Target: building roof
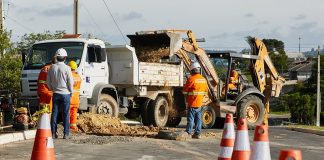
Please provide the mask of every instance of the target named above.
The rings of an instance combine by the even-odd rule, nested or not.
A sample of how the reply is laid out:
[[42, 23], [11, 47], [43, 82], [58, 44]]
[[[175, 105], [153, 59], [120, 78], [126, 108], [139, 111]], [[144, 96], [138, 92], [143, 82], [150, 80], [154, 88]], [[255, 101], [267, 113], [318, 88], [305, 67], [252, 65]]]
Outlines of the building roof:
[[307, 63], [303, 63], [297, 64], [288, 69], [288, 71], [292, 71], [303, 72], [310, 72], [312, 70], [312, 66], [317, 62], [314, 61], [304, 61]]

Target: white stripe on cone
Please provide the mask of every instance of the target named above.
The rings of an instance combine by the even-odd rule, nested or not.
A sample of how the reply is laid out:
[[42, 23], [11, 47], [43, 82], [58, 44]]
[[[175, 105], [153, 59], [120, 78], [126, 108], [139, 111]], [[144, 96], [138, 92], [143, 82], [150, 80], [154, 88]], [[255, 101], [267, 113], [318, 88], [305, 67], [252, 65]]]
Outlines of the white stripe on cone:
[[232, 123], [226, 123], [225, 125], [224, 123], [224, 128], [223, 139], [235, 139], [235, 135], [234, 124]]
[[52, 137], [48, 137], [47, 140], [47, 145], [46, 143], [47, 148], [54, 148], [53, 139]]
[[250, 145], [249, 140], [248, 131], [244, 130], [242, 131], [237, 131], [237, 135], [235, 139], [234, 151], [235, 150], [246, 151], [250, 151]]
[[253, 160], [271, 160], [269, 144], [269, 142], [262, 142], [258, 141], [260, 142], [254, 142], [254, 144], [252, 148], [252, 154], [250, 159]]
[[37, 123], [38, 127], [36, 128], [41, 129], [49, 129], [49, 130], [51, 129], [50, 125], [50, 121], [49, 114], [45, 113], [44, 114], [43, 113], [39, 119], [38, 124]]
[[219, 157], [224, 158], [231, 158], [233, 151], [233, 147], [221, 147], [220, 151], [219, 152]]

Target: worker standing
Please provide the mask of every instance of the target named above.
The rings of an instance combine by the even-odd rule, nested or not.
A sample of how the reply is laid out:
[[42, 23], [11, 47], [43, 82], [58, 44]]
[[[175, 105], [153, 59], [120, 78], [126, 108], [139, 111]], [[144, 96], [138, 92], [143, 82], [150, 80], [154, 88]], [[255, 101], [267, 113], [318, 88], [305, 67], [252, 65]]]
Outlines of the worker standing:
[[186, 84], [185, 84], [183, 93], [186, 95], [187, 105], [187, 122], [186, 131], [190, 136], [192, 133], [192, 130], [195, 122], [195, 131], [193, 135], [192, 136], [192, 138], [196, 138], [199, 139], [202, 137], [200, 136], [202, 125], [201, 114], [201, 110], [203, 99], [207, 92], [208, 87], [206, 79], [200, 74], [200, 67], [199, 63], [196, 62], [192, 63], [190, 67], [191, 75], [187, 80]]
[[47, 63], [41, 70], [38, 77], [37, 89], [37, 93], [39, 97], [39, 102], [40, 106], [49, 106], [48, 110], [49, 108], [50, 112], [52, 108], [51, 102], [52, 96], [52, 92], [48, 87], [46, 83], [46, 80], [48, 71], [52, 64], [55, 64], [56, 60], [56, 57], [53, 57], [50, 63]]
[[70, 113], [69, 115], [70, 107], [70, 98], [73, 92], [73, 80], [72, 73], [70, 67], [65, 64], [64, 61], [66, 60], [67, 54], [66, 50], [62, 48], [61, 48], [56, 51], [56, 55], [57, 63], [52, 65], [49, 70], [48, 73], [46, 82], [49, 88], [50, 89], [51, 89], [53, 93], [52, 104], [53, 104], [51, 120], [51, 129], [53, 137], [53, 138], [57, 138], [57, 117], [59, 109], [62, 108], [63, 112], [63, 116], [64, 134], [63, 139], [67, 139], [70, 138], [69, 132], [70, 130]]
[[77, 118], [77, 113], [79, 106], [80, 103], [79, 98], [80, 93], [81, 81], [82, 81], [80, 75], [76, 72], [77, 66], [76, 62], [75, 61], [71, 61], [70, 60], [69, 65], [72, 71], [73, 81], [74, 79], [73, 91], [70, 104], [70, 127], [71, 131], [76, 132], [77, 130], [77, 124], [76, 126]]

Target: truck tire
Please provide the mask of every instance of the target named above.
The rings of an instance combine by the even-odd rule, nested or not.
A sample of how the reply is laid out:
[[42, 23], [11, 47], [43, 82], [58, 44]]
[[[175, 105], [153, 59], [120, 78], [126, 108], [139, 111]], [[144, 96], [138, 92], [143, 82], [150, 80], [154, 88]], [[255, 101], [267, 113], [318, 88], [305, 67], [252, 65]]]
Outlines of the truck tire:
[[152, 124], [152, 123], [149, 116], [149, 111], [148, 109], [151, 102], [151, 99], [147, 98], [141, 102], [145, 102], [142, 104], [141, 105], [141, 120], [143, 125], [148, 126]]
[[153, 125], [157, 127], [162, 127], [166, 126], [168, 120], [169, 112], [169, 107], [168, 102], [165, 97], [161, 96], [158, 96], [149, 106], [149, 113], [150, 119]]
[[240, 118], [246, 118], [247, 122], [247, 124], [250, 129], [256, 127], [254, 126], [259, 125], [263, 123], [264, 118], [265, 114], [265, 110], [264, 105], [259, 97], [252, 95], [248, 95], [242, 99], [238, 104], [238, 110], [237, 117]]
[[181, 117], [169, 117], [167, 124], [168, 127], [176, 127], [180, 124], [181, 120]]
[[107, 94], [101, 94], [100, 96], [99, 103], [97, 107], [97, 113], [100, 114], [106, 114], [112, 117], [118, 117], [119, 111], [118, 105], [116, 100], [111, 96]]
[[212, 128], [214, 126], [216, 118], [216, 116], [215, 112], [213, 108], [209, 106], [206, 106], [202, 107], [202, 118], [201, 116], [202, 124], [202, 128], [207, 129]]

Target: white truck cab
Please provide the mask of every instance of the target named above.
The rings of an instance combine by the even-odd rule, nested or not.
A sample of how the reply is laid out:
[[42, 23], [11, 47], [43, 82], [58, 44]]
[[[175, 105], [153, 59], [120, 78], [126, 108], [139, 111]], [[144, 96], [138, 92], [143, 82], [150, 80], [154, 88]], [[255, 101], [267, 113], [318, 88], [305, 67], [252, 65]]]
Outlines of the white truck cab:
[[111, 85], [109, 85], [109, 70], [107, 58], [105, 50], [105, 44], [103, 41], [96, 39], [72, 38], [69, 39], [61, 39], [41, 41], [34, 44], [30, 49], [25, 60], [21, 75], [21, 100], [27, 100], [29, 103], [32, 111], [38, 105], [37, 86], [37, 81], [40, 70], [43, 66], [51, 62], [51, 60], [57, 49], [64, 48], [68, 54], [67, 59], [64, 63], [68, 64], [72, 60], [78, 64], [77, 73], [81, 76], [82, 80], [80, 92], [80, 110], [87, 110], [92, 105], [98, 105], [98, 98], [92, 98], [98, 96], [98, 93], [93, 92], [101, 92], [103, 88], [114, 98], [117, 103], [118, 99], [116, 89]]

